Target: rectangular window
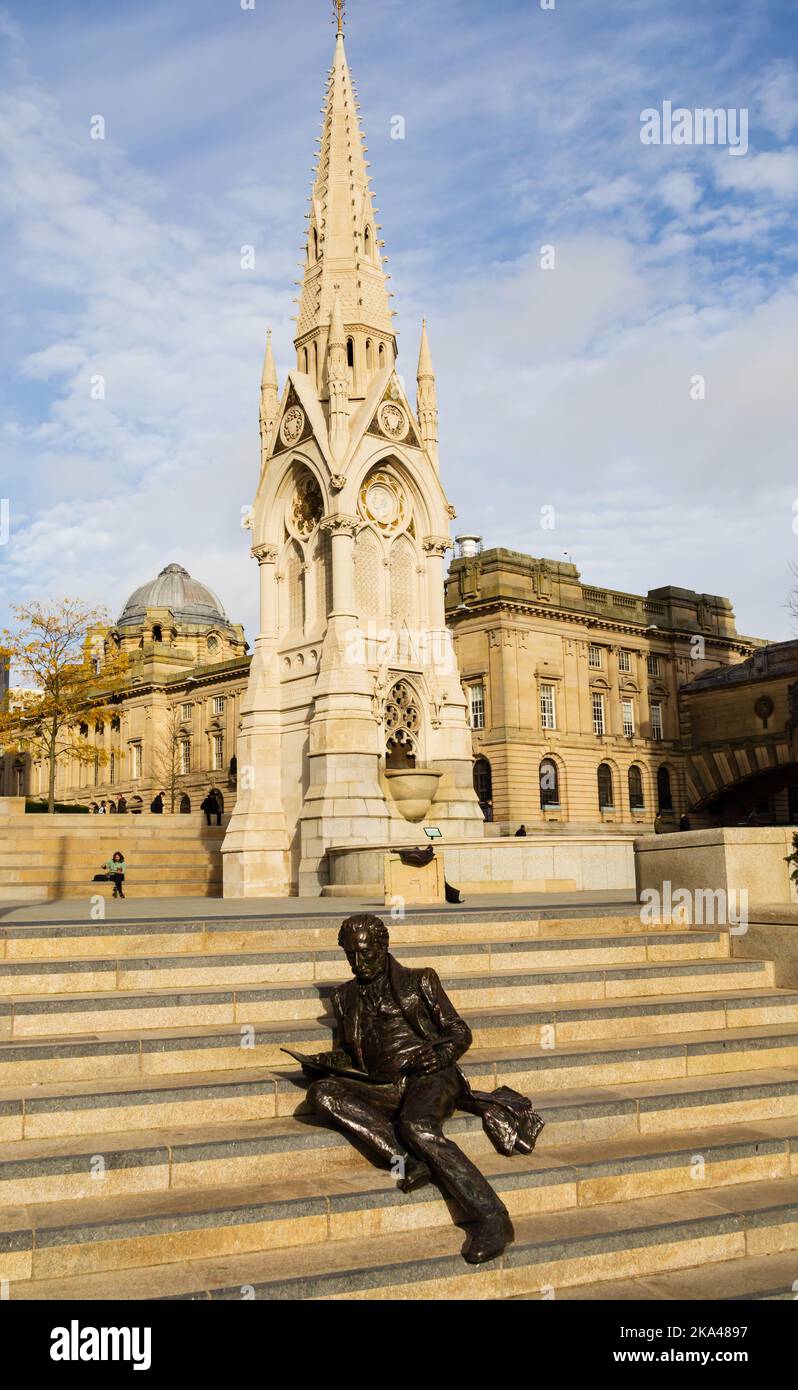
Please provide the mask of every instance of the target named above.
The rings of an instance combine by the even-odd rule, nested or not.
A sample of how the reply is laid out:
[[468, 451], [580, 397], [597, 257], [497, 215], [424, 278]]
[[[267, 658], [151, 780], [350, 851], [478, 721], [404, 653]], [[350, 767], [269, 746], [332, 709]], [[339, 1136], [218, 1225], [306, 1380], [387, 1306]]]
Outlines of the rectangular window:
[[142, 745], [138, 743], [131, 744], [131, 778], [135, 781], [140, 779], [142, 775]]
[[224, 739], [222, 735], [214, 735], [212, 742], [212, 756], [213, 770], [221, 770], [224, 765]]
[[180, 742], [179, 748], [180, 752], [180, 774], [185, 775], [189, 774], [191, 770], [191, 743], [187, 738]]
[[485, 689], [482, 683], [469, 686], [470, 714], [471, 729], [482, 730], [485, 726]]
[[662, 705], [659, 703], [652, 703], [651, 707], [651, 728], [652, 738], [656, 741], [661, 741], [663, 738], [663, 728]]
[[541, 728], [551, 730], [556, 729], [556, 719], [555, 686], [548, 684], [543, 684], [540, 693], [541, 717]]
[[631, 700], [622, 700], [623, 731], [624, 737], [630, 738], [634, 737], [635, 731], [634, 704]]
[[597, 670], [602, 669], [602, 648], [594, 645], [590, 645], [589, 650], [589, 668]]
[[602, 736], [605, 732], [604, 701], [604, 697], [601, 693], [593, 692], [592, 697], [593, 731], [595, 736]]
[[658, 655], [650, 653], [647, 659], [647, 664], [648, 676], [657, 677], [660, 675], [660, 659]]
[[212, 712], [214, 716], [218, 716], [224, 714], [225, 708], [225, 699], [224, 695], [219, 697], [214, 697], [212, 701]]
[[192, 711], [193, 707], [191, 703], [183, 703], [181, 706], [181, 721], [190, 721], [192, 717]]
[[632, 669], [632, 655], [630, 651], [626, 650], [621, 650], [619, 653], [619, 671], [623, 673], [631, 673]]

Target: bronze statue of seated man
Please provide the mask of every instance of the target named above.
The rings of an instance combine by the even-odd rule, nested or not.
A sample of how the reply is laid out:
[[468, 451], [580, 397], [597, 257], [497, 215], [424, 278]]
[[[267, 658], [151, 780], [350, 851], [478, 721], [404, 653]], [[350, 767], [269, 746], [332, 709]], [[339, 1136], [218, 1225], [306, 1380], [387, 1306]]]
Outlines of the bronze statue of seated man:
[[434, 969], [405, 969], [389, 952], [389, 933], [381, 918], [360, 914], [344, 921], [339, 937], [355, 978], [334, 991], [332, 1000], [336, 1023], [336, 1050], [303, 1060], [307, 1074], [318, 1077], [309, 1087], [308, 1100], [315, 1111], [354, 1139], [377, 1161], [399, 1175], [399, 1188], [408, 1193], [433, 1180], [459, 1204], [471, 1228], [462, 1253], [469, 1263], [483, 1263], [499, 1256], [515, 1236], [507, 1209], [477, 1167], [443, 1132], [443, 1124], [458, 1107], [482, 1115], [486, 1129], [501, 1152], [530, 1151], [543, 1124], [524, 1097], [504, 1089], [491, 1095], [474, 1094], [456, 1063], [471, 1045], [471, 1031], [447, 997]]

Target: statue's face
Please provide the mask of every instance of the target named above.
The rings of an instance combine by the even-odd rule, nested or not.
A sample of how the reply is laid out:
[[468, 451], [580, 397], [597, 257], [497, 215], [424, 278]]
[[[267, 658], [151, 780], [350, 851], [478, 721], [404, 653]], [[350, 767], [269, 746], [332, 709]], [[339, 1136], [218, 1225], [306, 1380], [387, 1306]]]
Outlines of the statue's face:
[[362, 984], [376, 978], [383, 973], [387, 966], [388, 946], [378, 941], [373, 933], [367, 928], [362, 928], [348, 934], [344, 947], [352, 972]]

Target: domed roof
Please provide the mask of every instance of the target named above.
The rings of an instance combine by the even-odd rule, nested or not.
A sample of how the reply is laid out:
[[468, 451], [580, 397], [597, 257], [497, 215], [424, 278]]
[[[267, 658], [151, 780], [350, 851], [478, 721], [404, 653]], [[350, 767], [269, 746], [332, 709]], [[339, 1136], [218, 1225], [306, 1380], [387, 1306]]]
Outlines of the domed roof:
[[137, 589], [129, 598], [118, 621], [120, 627], [138, 626], [144, 623], [147, 609], [162, 608], [169, 609], [178, 623], [223, 625], [230, 626], [220, 600], [209, 588], [192, 578], [182, 566], [172, 562], [155, 579]]

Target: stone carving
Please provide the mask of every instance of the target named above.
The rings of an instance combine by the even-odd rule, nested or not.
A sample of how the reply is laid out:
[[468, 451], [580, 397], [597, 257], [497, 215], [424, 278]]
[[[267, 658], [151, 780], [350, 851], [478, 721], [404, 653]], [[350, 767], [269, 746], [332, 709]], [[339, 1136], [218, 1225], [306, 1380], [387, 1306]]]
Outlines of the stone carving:
[[306, 474], [297, 483], [289, 513], [288, 522], [289, 530], [302, 539], [308, 539], [321, 520], [324, 512], [324, 504], [321, 490], [317, 481], [312, 475]]
[[448, 537], [429, 536], [424, 539], [423, 546], [425, 554], [444, 559], [449, 551], [452, 547], [452, 543]]
[[252, 547], [251, 552], [252, 556], [261, 564], [268, 563], [276, 563], [278, 556], [278, 551], [275, 545], [265, 543], [260, 545], [256, 545]]
[[280, 430], [280, 436], [286, 447], [291, 447], [301, 439], [305, 428], [306, 418], [304, 411], [300, 406], [296, 405], [289, 408], [284, 415]]
[[406, 494], [397, 480], [390, 474], [384, 471], [380, 471], [367, 478], [360, 491], [359, 506], [363, 519], [374, 525], [385, 535], [395, 534], [406, 527], [410, 513], [410, 506]]
[[347, 479], [345, 475], [333, 474], [330, 478], [330, 487], [333, 492], [340, 492], [345, 488]]
[[390, 438], [398, 440], [404, 439], [409, 431], [409, 422], [403, 408], [396, 402], [392, 401], [384, 403], [378, 414], [379, 425], [385, 435]]
[[355, 978], [333, 992], [332, 1002], [336, 1025], [335, 1050], [312, 1057], [292, 1053], [312, 1080], [307, 1096], [312, 1109], [363, 1146], [373, 1160], [399, 1174], [398, 1188], [407, 1194], [434, 1181], [457, 1204], [470, 1229], [462, 1253], [467, 1262], [480, 1265], [498, 1257], [515, 1237], [507, 1209], [474, 1163], [443, 1133], [443, 1124], [458, 1108], [481, 1117], [484, 1131], [502, 1154], [531, 1153], [544, 1124], [526, 1097], [504, 1086], [491, 1093], [473, 1091], [457, 1063], [472, 1043], [471, 1031], [446, 995], [434, 970], [404, 968], [389, 952], [389, 934], [383, 920], [368, 914], [345, 919], [338, 937]]
[[393, 687], [386, 702], [384, 718], [388, 750], [403, 747], [406, 752], [414, 757], [417, 753], [417, 740], [421, 725], [421, 716], [412, 687], [405, 681], [399, 681]]
[[321, 523], [321, 529], [333, 535], [340, 534], [347, 534], [354, 535], [360, 525], [359, 518], [341, 513], [337, 513], [324, 518]]

